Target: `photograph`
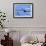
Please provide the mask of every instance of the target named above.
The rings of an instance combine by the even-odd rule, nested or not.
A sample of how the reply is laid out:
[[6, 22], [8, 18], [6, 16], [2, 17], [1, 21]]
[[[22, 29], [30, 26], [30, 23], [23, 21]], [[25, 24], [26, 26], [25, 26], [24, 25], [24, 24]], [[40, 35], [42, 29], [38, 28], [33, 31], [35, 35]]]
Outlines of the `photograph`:
[[32, 3], [13, 3], [13, 17], [32, 17]]

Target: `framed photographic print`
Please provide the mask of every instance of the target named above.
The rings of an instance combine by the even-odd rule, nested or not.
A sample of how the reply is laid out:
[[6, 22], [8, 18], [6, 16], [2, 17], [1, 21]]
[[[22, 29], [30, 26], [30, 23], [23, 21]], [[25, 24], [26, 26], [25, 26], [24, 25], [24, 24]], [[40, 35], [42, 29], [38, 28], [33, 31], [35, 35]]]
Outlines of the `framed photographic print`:
[[13, 17], [27, 17], [25, 18], [29, 17], [33, 17], [33, 12], [32, 14], [33, 10], [33, 4], [31, 3], [13, 3]]

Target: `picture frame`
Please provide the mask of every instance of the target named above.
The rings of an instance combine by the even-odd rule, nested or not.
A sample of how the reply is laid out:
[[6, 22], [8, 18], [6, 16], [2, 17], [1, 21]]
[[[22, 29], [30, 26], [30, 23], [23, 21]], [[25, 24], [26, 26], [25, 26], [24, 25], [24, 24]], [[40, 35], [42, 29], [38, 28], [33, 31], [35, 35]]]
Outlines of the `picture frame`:
[[13, 3], [13, 18], [32, 18], [33, 16], [33, 3]]

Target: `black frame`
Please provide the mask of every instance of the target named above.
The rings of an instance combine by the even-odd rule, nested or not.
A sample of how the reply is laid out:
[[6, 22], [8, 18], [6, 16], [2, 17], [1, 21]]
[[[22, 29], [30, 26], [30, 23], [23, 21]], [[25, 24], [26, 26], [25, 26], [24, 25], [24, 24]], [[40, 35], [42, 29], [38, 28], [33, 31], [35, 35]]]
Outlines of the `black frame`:
[[[13, 3], [13, 18], [33, 18], [33, 3]], [[15, 17], [14, 14], [14, 5], [16, 4], [32, 4], [32, 17]]]

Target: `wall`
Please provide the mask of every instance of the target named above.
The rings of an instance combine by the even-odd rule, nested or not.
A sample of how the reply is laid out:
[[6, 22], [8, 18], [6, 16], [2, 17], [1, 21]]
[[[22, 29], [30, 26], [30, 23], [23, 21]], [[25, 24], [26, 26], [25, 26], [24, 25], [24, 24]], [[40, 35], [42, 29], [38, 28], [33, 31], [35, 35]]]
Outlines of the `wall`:
[[[46, 31], [46, 7], [45, 4], [46, 4], [46, 0], [0, 0], [0, 10], [2, 10], [3, 12], [6, 12], [7, 19], [6, 22], [4, 24], [5, 27], [8, 27], [8, 29], [11, 29], [12, 31], [14, 30], [14, 31], [22, 31], [20, 32], [21, 35], [20, 36], [24, 34], [27, 34], [29, 32], [30, 33], [31, 31]], [[13, 18], [13, 3], [21, 2], [22, 3], [22, 2], [27, 2], [27, 3], [30, 2], [30, 3], [33, 3], [33, 18]], [[16, 44], [17, 46], [21, 44], [19, 44], [18, 43]], [[2, 31], [2, 29], [0, 28], [0, 31]], [[44, 32], [45, 34], [46, 32]], [[17, 36], [17, 34], [16, 35]], [[37, 32], [36, 32], [37, 33]], [[17, 44], [18, 44], [18, 45]]]
[[[46, 8], [45, 3], [46, 5], [46, 0], [0, 0], [0, 10], [3, 10], [1, 11], [6, 12], [7, 20], [5, 23], [5, 26], [8, 27], [46, 27]], [[33, 18], [13, 18], [13, 3], [17, 3], [19, 2], [23, 3], [21, 2], [28, 2], [33, 3]], [[9, 21], [8, 22], [8, 20], [9, 20]]]

